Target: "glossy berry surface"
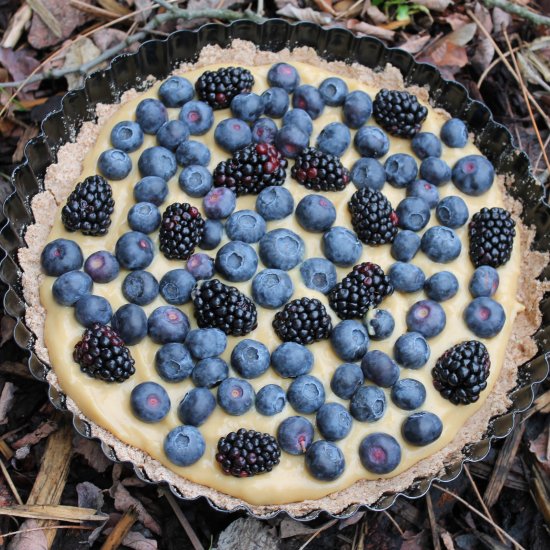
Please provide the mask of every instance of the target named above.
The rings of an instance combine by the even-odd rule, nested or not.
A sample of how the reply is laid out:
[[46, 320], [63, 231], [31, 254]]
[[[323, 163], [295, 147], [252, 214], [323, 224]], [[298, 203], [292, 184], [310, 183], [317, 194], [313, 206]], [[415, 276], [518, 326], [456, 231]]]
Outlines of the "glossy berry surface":
[[407, 197], [416, 197], [424, 200], [428, 205], [430, 209], [435, 208], [440, 200], [438, 188], [431, 183], [424, 180], [417, 180], [408, 185], [407, 190]]
[[130, 121], [121, 121], [115, 125], [111, 131], [111, 143], [115, 149], [118, 149], [128, 153], [132, 152], [140, 148], [143, 143], [144, 138], [144, 134], [140, 126], [136, 122]]
[[282, 412], [286, 404], [286, 395], [284, 390], [279, 386], [275, 384], [269, 384], [264, 386], [257, 392], [255, 404], [257, 412], [265, 416], [273, 416]]
[[390, 143], [386, 134], [379, 128], [375, 126], [362, 126], [355, 135], [354, 140], [354, 145], [356, 149], [360, 154], [363, 157], [378, 159], [386, 155], [390, 147]]
[[345, 81], [337, 77], [328, 77], [319, 86], [319, 92], [326, 105], [331, 106], [338, 106], [342, 105], [348, 93], [348, 88]]
[[207, 328], [203, 329], [194, 329], [189, 332], [184, 343], [195, 359], [201, 359], [219, 356], [225, 351], [227, 344], [227, 337], [221, 330], [214, 328]]
[[403, 229], [409, 230], [417, 232], [424, 228], [428, 223], [430, 219], [430, 209], [428, 204], [424, 199], [417, 197], [405, 197], [398, 205], [395, 212], [397, 217], [399, 226]]
[[438, 220], [442, 225], [455, 229], [464, 225], [468, 221], [469, 215], [468, 207], [467, 206], [463, 199], [457, 196], [447, 196], [438, 203], [436, 210], [436, 216]]
[[192, 99], [194, 95], [194, 90], [192, 84], [186, 78], [179, 76], [172, 76], [164, 81], [159, 88], [159, 96], [161, 100], [166, 106], [171, 108], [180, 107], [184, 104]]
[[349, 127], [355, 129], [360, 127], [367, 122], [371, 115], [373, 110], [372, 101], [368, 94], [357, 89], [356, 91], [350, 92], [345, 98], [343, 106], [343, 120]]
[[269, 368], [270, 360], [270, 353], [266, 346], [260, 342], [250, 339], [243, 339], [234, 347], [231, 356], [231, 366], [238, 374], [244, 378], [250, 379], [255, 378], [263, 374]]
[[90, 294], [85, 294], [76, 301], [74, 311], [76, 320], [82, 325], [88, 328], [92, 327], [98, 323], [104, 325], [108, 324], [111, 320], [112, 316], [112, 309], [110, 303], [103, 297]]
[[326, 403], [316, 412], [316, 422], [317, 428], [323, 438], [329, 441], [337, 441], [345, 438], [350, 433], [352, 426], [352, 418], [348, 411], [340, 403]]
[[437, 136], [430, 132], [421, 132], [416, 134], [411, 141], [411, 148], [417, 157], [422, 160], [427, 157], [440, 157], [442, 153], [442, 146], [441, 142]]
[[359, 449], [359, 454], [362, 465], [367, 470], [376, 474], [387, 474], [394, 470], [400, 463], [402, 454], [401, 447], [395, 438], [388, 434], [382, 433], [372, 433], [365, 437], [361, 442]]
[[325, 401], [325, 390], [321, 381], [317, 378], [313, 376], [305, 374], [298, 377], [291, 383], [287, 391], [287, 398], [289, 403], [297, 413], [310, 414], [318, 410]]
[[343, 190], [350, 181], [350, 177], [348, 169], [343, 166], [339, 158], [335, 155], [327, 153], [314, 147], [308, 147], [299, 153], [291, 170], [291, 175], [298, 183], [311, 190], [316, 191], [329, 191], [333, 192]]
[[203, 201], [203, 209], [206, 216], [212, 220], [217, 220], [227, 218], [234, 210], [236, 206], [236, 195], [231, 189], [224, 187], [215, 188], [208, 192]]
[[179, 404], [177, 412], [179, 420], [185, 425], [189, 425], [197, 427], [203, 424], [210, 417], [216, 406], [216, 400], [213, 394], [207, 388], [194, 388], [187, 392]]
[[420, 177], [436, 186], [440, 186], [450, 181], [452, 172], [450, 167], [441, 158], [435, 157], [427, 157], [421, 162], [419, 171]]
[[144, 233], [137, 231], [130, 231], [122, 235], [117, 241], [115, 247], [115, 255], [120, 265], [128, 270], [144, 269], [152, 263], [154, 256], [154, 245], [150, 238]]
[[139, 180], [134, 187], [134, 198], [136, 202], [149, 202], [159, 206], [164, 202], [168, 194], [168, 188], [165, 180], [157, 176], [148, 176]]
[[263, 102], [264, 112], [268, 117], [281, 118], [286, 113], [289, 107], [290, 99], [286, 90], [280, 87], [271, 87], [261, 94], [262, 103]]
[[116, 311], [112, 317], [111, 324], [113, 328], [120, 336], [126, 345], [134, 345], [140, 342], [147, 334], [147, 316], [143, 309], [139, 306], [134, 304], [125, 304]]
[[299, 128], [303, 134], [307, 137], [311, 136], [313, 129], [313, 124], [312, 120], [310, 116], [305, 110], [301, 109], [290, 109], [284, 116], [282, 121], [283, 127], [287, 127], [291, 126]]
[[122, 285], [122, 292], [125, 298], [130, 302], [139, 305], [146, 305], [152, 302], [157, 296], [159, 292], [159, 284], [155, 277], [149, 272], [141, 270], [136, 270], [129, 273], [124, 279]]
[[314, 357], [310, 350], [303, 345], [293, 342], [284, 342], [274, 349], [271, 358], [271, 365], [276, 373], [283, 378], [294, 378], [310, 372], [314, 363]]
[[223, 359], [215, 357], [211, 357], [198, 361], [195, 365], [192, 371], [191, 376], [194, 386], [201, 387], [212, 388], [217, 386], [229, 376], [229, 368], [227, 364]]
[[342, 156], [349, 146], [351, 142], [351, 134], [347, 126], [339, 122], [333, 122], [325, 126], [319, 134], [317, 138], [316, 145], [317, 149], [325, 153], [337, 156]]
[[159, 248], [166, 258], [187, 260], [192, 255], [202, 236], [204, 229], [204, 221], [197, 208], [187, 203], [173, 203], [166, 208], [162, 215], [162, 219], [159, 232]]
[[211, 190], [213, 183], [212, 175], [204, 166], [196, 165], [191, 165], [186, 167], [180, 172], [179, 179], [179, 186], [188, 196], [196, 198], [203, 197]]
[[[218, 246], [222, 238], [224, 229], [222, 224], [219, 220], [207, 219], [206, 218], [203, 233], [198, 246], [204, 250], [213, 250]], [[202, 278], [194, 275], [198, 279]], [[189, 258], [191, 259], [194, 255]]]
[[492, 186], [495, 174], [494, 168], [490, 161], [481, 155], [469, 155], [459, 159], [452, 168], [452, 180], [454, 184], [459, 190], [468, 195], [475, 196], [479, 196], [486, 192]]
[[496, 336], [502, 329], [506, 320], [506, 315], [502, 305], [491, 298], [487, 297], [478, 297], [468, 304], [464, 312], [464, 320], [469, 329], [478, 337], [483, 338], [490, 338]]
[[415, 180], [418, 174], [418, 167], [415, 159], [410, 155], [403, 153], [398, 153], [388, 156], [385, 162], [384, 166], [388, 183], [397, 188], [405, 188]]
[[369, 337], [366, 328], [359, 322], [355, 320], [349, 319], [341, 322], [334, 326], [331, 336], [331, 344], [334, 351], [340, 359], [347, 362], [351, 362], [359, 360], [365, 355], [369, 347]]
[[440, 134], [441, 139], [448, 147], [457, 148], [461, 148], [465, 147], [468, 141], [468, 130], [465, 124], [461, 119], [453, 118], [444, 123], [441, 129]]
[[312, 119], [318, 118], [323, 112], [325, 105], [319, 90], [313, 86], [309, 85], [299, 85], [294, 91], [292, 101], [293, 108], [301, 109], [307, 112]]
[[278, 428], [277, 435], [277, 439], [282, 450], [292, 455], [300, 455], [305, 454], [312, 443], [314, 436], [314, 430], [313, 426], [309, 420], [301, 416], [290, 416], [282, 421]]
[[405, 91], [381, 89], [376, 95], [373, 105], [373, 116], [377, 123], [383, 127], [391, 134], [395, 136], [407, 138], [413, 138], [421, 129], [422, 125], [428, 114], [427, 108], [419, 103], [417, 97]]
[[141, 233], [149, 234], [157, 230], [161, 222], [161, 215], [157, 207], [153, 203], [140, 202], [131, 207], [128, 213], [128, 224], [132, 230], [143, 232]]
[[498, 271], [492, 267], [483, 265], [477, 268], [473, 274], [469, 284], [469, 290], [473, 297], [490, 297], [495, 294], [499, 286], [499, 278]]
[[185, 167], [193, 165], [207, 166], [210, 162], [211, 158], [211, 154], [210, 150], [206, 145], [199, 141], [193, 140], [188, 140], [181, 143], [176, 150], [175, 155], [177, 163]]
[[136, 120], [144, 133], [154, 135], [159, 129], [168, 119], [168, 114], [166, 108], [161, 101], [152, 98], [148, 98], [139, 102], [136, 109]]
[[272, 119], [268, 118], [259, 118], [253, 125], [251, 129], [252, 142], [257, 143], [265, 143], [273, 145], [275, 141], [275, 137], [278, 131], [278, 127]]
[[193, 361], [190, 353], [187, 347], [181, 343], [175, 342], [162, 345], [157, 351], [155, 355], [155, 367], [157, 372], [162, 379], [168, 382], [179, 382], [189, 377], [194, 367]]
[[103, 284], [114, 280], [118, 277], [120, 270], [120, 266], [115, 256], [107, 251], [98, 251], [91, 254], [86, 260], [84, 264], [84, 270], [92, 279], [95, 282]]
[[370, 338], [374, 340], [383, 340], [391, 336], [395, 327], [395, 321], [392, 314], [389, 311], [381, 309], [371, 309], [364, 318], [363, 322], [368, 332]]
[[231, 109], [233, 116], [247, 123], [253, 123], [264, 114], [264, 110], [265, 106], [263, 97], [251, 92], [245, 92], [237, 95], [231, 100]]
[[135, 387], [132, 391], [130, 397], [130, 404], [133, 414], [140, 420], [144, 422], [151, 423], [160, 422], [169, 412], [171, 405], [170, 399], [165, 389], [160, 385], [154, 382], [143, 382]]
[[338, 446], [331, 442], [318, 440], [311, 445], [306, 453], [305, 462], [307, 470], [313, 477], [322, 481], [332, 481], [341, 476], [345, 468], [345, 458], [343, 453]]
[[195, 87], [198, 97], [209, 104], [213, 109], [224, 109], [230, 105], [234, 97], [240, 93], [250, 92], [254, 84], [254, 78], [252, 74], [249, 70], [239, 67], [223, 67], [215, 71], [205, 71], [196, 82]]
[[[176, 157], [172, 151], [162, 146], [154, 146], [144, 150], [141, 154], [138, 161], [138, 167], [142, 177], [152, 176], [156, 176], [168, 181], [177, 171], [177, 166]], [[189, 142], [183, 142], [187, 144]]]
[[270, 86], [274, 86], [281, 87], [289, 93], [292, 93], [298, 85], [300, 81], [300, 77], [296, 68], [289, 64], [281, 62], [275, 64], [269, 69], [267, 77]]
[[355, 392], [364, 382], [364, 375], [359, 365], [352, 363], [346, 363], [341, 365], [335, 370], [330, 383], [331, 390], [339, 397], [342, 399], [349, 400]]
[[[294, 160], [304, 149], [308, 147], [309, 141], [309, 135], [296, 125], [284, 125], [275, 135], [274, 143], [278, 150], [286, 157]], [[289, 111], [290, 113], [294, 111]]]
[[[212, 278], [215, 272], [214, 259], [208, 255], [203, 253], [194, 253], [188, 260], [186, 266], [189, 273], [193, 276], [195, 280], [202, 280]], [[200, 244], [203, 245], [204, 237], [204, 233]]]
[[400, 371], [398, 365], [385, 353], [379, 350], [372, 350], [365, 354], [361, 362], [361, 368], [366, 379], [381, 387], [390, 387], [394, 385], [399, 377]]
[[160, 127], [157, 133], [157, 141], [160, 146], [171, 151], [175, 151], [179, 146], [180, 144], [188, 139], [190, 134], [186, 123], [180, 120], [169, 120]]
[[218, 386], [217, 395], [217, 400], [219, 405], [228, 415], [239, 416], [247, 412], [253, 406], [255, 398], [255, 394], [251, 385], [245, 380], [230, 377], [226, 379]]
[[230, 153], [233, 153], [249, 145], [252, 141], [252, 134], [250, 128], [245, 121], [238, 118], [229, 118], [221, 120], [216, 127], [214, 134], [214, 138], [217, 144], [223, 149]]
[[439, 438], [443, 430], [443, 425], [441, 419], [433, 413], [425, 411], [421, 411], [410, 415], [404, 422], [402, 426], [402, 434], [405, 440], [412, 445], [417, 446], [424, 446], [432, 443]]
[[448, 263], [459, 257], [462, 247], [461, 241], [453, 229], [441, 226], [433, 226], [426, 230], [421, 239], [421, 249], [433, 262], [442, 263]]
[[363, 422], [374, 422], [382, 418], [386, 410], [386, 399], [383, 390], [375, 386], [360, 386], [353, 395], [350, 401], [350, 411], [352, 416], [357, 420]]

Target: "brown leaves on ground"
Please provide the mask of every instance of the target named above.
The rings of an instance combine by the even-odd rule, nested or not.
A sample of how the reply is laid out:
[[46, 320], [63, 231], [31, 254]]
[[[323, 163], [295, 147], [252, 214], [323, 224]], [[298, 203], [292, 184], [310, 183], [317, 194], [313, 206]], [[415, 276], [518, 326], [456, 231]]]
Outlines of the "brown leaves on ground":
[[124, 487], [120, 481], [116, 480], [111, 488], [109, 492], [114, 501], [115, 509], [123, 513], [126, 512], [131, 506], [135, 506], [138, 513], [139, 520], [142, 524], [153, 532], [157, 534], [161, 533], [160, 525], [156, 521], [147, 511], [142, 503], [132, 496], [128, 490]]
[[538, 437], [529, 443], [529, 449], [534, 455], [537, 461], [540, 463], [547, 475], [550, 475], [550, 425], [547, 425], [541, 432]]
[[44, 530], [40, 529], [39, 523], [33, 519], [28, 519], [21, 524], [18, 529], [19, 533], [13, 537], [7, 547], [8, 550], [48, 550], [48, 546]]

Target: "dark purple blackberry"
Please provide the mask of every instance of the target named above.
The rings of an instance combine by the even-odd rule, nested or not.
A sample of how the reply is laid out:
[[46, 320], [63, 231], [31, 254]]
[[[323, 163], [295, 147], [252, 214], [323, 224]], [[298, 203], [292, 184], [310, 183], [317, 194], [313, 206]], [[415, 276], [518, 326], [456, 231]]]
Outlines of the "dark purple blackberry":
[[363, 318], [368, 310], [377, 307], [385, 297], [392, 294], [394, 289], [387, 276], [379, 265], [369, 262], [365, 262], [355, 266], [351, 272], [339, 283], [333, 287], [328, 296], [330, 306], [341, 319]]
[[250, 477], [269, 472], [279, 463], [281, 451], [275, 438], [271, 435], [241, 428], [236, 432], [231, 432], [226, 436], [219, 439], [217, 447], [216, 461], [220, 464], [225, 473], [237, 477]]
[[266, 187], [283, 185], [286, 177], [287, 161], [274, 146], [264, 143], [250, 145], [236, 152], [230, 159], [220, 162], [214, 170], [213, 177], [215, 187], [226, 187], [235, 192], [237, 196], [248, 194], [258, 194]]
[[387, 197], [380, 192], [367, 187], [356, 191], [352, 196], [348, 203], [348, 207], [351, 214], [353, 228], [362, 242], [371, 245], [376, 245], [392, 243], [397, 233], [398, 217]]
[[205, 71], [198, 79], [195, 86], [199, 99], [206, 102], [215, 110], [221, 109], [229, 107], [233, 98], [238, 94], [251, 91], [254, 84], [254, 78], [249, 70], [239, 67], [226, 67], [213, 71]]
[[91, 328], [84, 331], [82, 338], [75, 346], [73, 353], [73, 360], [80, 365], [81, 371], [92, 377], [108, 382], [123, 382], [135, 373], [134, 360], [118, 333], [110, 327], [97, 323]]
[[331, 319], [322, 303], [318, 299], [303, 298], [296, 299], [286, 304], [283, 310], [276, 313], [272, 325], [276, 333], [282, 341], [300, 343], [298, 344], [307, 345], [330, 337], [332, 330], [332, 324]]
[[502, 208], [494, 207], [492, 208], [483, 208], [473, 216], [469, 224], [469, 253], [472, 263], [477, 267], [485, 265], [497, 268], [508, 262], [511, 256], [515, 234], [515, 223], [508, 211]]
[[432, 370], [433, 384], [443, 397], [456, 405], [461, 404], [469, 404], [477, 401], [481, 392], [486, 388], [490, 369], [490, 357], [487, 349], [484, 344], [476, 340], [471, 340], [460, 343], [447, 350], [437, 361], [435, 366]]
[[338, 157], [334, 155], [325, 153], [313, 147], [308, 147], [298, 154], [291, 170], [291, 176], [302, 185], [309, 189], [316, 191], [342, 191], [350, 181], [350, 174], [347, 168], [344, 167]]
[[77, 184], [74, 190], [69, 196], [61, 213], [62, 223], [69, 232], [79, 231], [85, 235], [97, 236], [106, 234], [111, 223], [111, 215], [114, 209], [114, 201], [110, 184], [100, 175], [88, 176], [84, 181]]
[[193, 253], [196, 247], [201, 240], [204, 229], [204, 221], [197, 208], [187, 203], [173, 203], [167, 207], [163, 214], [159, 234], [159, 247], [164, 256], [170, 259], [178, 259], [187, 260]]
[[237, 289], [223, 284], [217, 279], [210, 279], [195, 287], [193, 294], [194, 315], [200, 328], [218, 328], [228, 335], [237, 336], [246, 335], [257, 327], [257, 311], [254, 303]]
[[405, 91], [381, 89], [377, 94], [373, 103], [373, 116], [376, 122], [389, 133], [395, 136], [407, 138], [412, 138], [421, 130], [422, 124], [426, 118], [428, 113], [427, 108], [421, 105], [418, 101], [417, 97]]

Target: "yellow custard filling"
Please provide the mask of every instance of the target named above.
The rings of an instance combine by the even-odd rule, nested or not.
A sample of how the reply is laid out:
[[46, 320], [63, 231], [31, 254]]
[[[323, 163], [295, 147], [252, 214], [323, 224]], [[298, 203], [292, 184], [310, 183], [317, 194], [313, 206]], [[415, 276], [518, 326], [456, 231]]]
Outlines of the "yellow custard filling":
[[[316, 480], [306, 470], [303, 457], [282, 453], [280, 464], [270, 473], [243, 479], [225, 475], [214, 460], [218, 438], [243, 427], [275, 435], [281, 420], [297, 414], [288, 403], [280, 414], [270, 417], [262, 416], [253, 409], [241, 416], [229, 416], [218, 406], [200, 429], [206, 443], [206, 451], [199, 461], [188, 467], [177, 467], [164, 455], [163, 444], [166, 434], [179, 424], [177, 406], [186, 393], [194, 387], [190, 379], [175, 383], [164, 382], [155, 371], [154, 359], [158, 346], [147, 337], [129, 349], [135, 360], [136, 374], [122, 384], [108, 384], [84, 375], [72, 357], [73, 347], [82, 336], [83, 328], [74, 318], [73, 308], [60, 306], [52, 297], [53, 277], [45, 277], [40, 289], [41, 302], [46, 309], [45, 340], [51, 363], [63, 391], [72, 398], [84, 415], [125, 443], [144, 451], [178, 475], [256, 505], [290, 503], [319, 498], [351, 486], [356, 480], [380, 478], [364, 469], [359, 459], [358, 450], [361, 440], [370, 433], [385, 432], [396, 438], [402, 447], [402, 463], [388, 477], [396, 476], [449, 444], [465, 423], [483, 404], [498, 378], [516, 314], [524, 308], [516, 298], [520, 266], [520, 241], [516, 238], [511, 260], [499, 269], [500, 285], [494, 298], [504, 307], [507, 319], [503, 329], [495, 338], [483, 340], [491, 356], [491, 371], [487, 387], [477, 403], [457, 407], [441, 397], [432, 385], [431, 368], [446, 349], [464, 340], [477, 339], [461, 318], [471, 298], [467, 285], [475, 268], [468, 257], [467, 224], [456, 231], [462, 242], [462, 251], [457, 259], [447, 264], [433, 263], [420, 250], [411, 262], [421, 268], [427, 277], [439, 271], [448, 270], [455, 274], [460, 284], [458, 294], [441, 304], [448, 319], [444, 331], [428, 341], [431, 351], [429, 362], [419, 370], [401, 369], [400, 378], [412, 378], [424, 383], [428, 396], [421, 409], [437, 414], [443, 422], [443, 433], [434, 443], [423, 447], [410, 446], [401, 436], [401, 424], [410, 413], [394, 405], [386, 388], [387, 409], [383, 417], [373, 424], [354, 420], [349, 436], [336, 443], [345, 454], [346, 466], [342, 475], [332, 483]], [[111, 182], [115, 204], [110, 230], [105, 237], [89, 237], [65, 231], [58, 209], [48, 241], [63, 237], [77, 241], [85, 257], [99, 250], [114, 251], [116, 240], [128, 230], [127, 213], [134, 203], [133, 188], [140, 177], [137, 167], [139, 156], [144, 149], [157, 144], [155, 136], [146, 135], [142, 148], [130, 154], [134, 166], [126, 179]], [[167, 390], [172, 404], [169, 414], [158, 424], [146, 424], [135, 417], [130, 408], [130, 393], [135, 386], [146, 381], [158, 382]], [[86, 156], [80, 180], [96, 173], [97, 158], [105, 150], [111, 148], [110, 135], [112, 127], [120, 121], [133, 120], [137, 104], [144, 98], [157, 97], [158, 83], [146, 92], [123, 104], [103, 127], [94, 146]], [[379, 306], [390, 311], [395, 319], [395, 330], [390, 338], [379, 342], [371, 341], [369, 350], [378, 349], [391, 355], [395, 340], [406, 331], [405, 317], [410, 305], [427, 296], [421, 291], [410, 294], [395, 292]], [[334, 395], [330, 388], [330, 381], [337, 366], [343, 363], [333, 351], [329, 341], [321, 341], [308, 347], [315, 357], [311, 373], [324, 383], [327, 402], [350, 404]], [[504, 206], [504, 190], [496, 180], [491, 189], [480, 197], [465, 196], [451, 183], [439, 188], [440, 196], [457, 195], [466, 201], [471, 216], [483, 207]], [[321, 248], [321, 233], [307, 233], [292, 215], [282, 220], [267, 222], [267, 230], [285, 227], [301, 235], [305, 243], [305, 258], [324, 257]], [[258, 306], [258, 328], [246, 336], [264, 343], [271, 352], [281, 343], [271, 325], [275, 312]], [[344, 191], [325, 194], [335, 206], [338, 215], [334, 225], [352, 228], [347, 203], [356, 189], [351, 182]], [[108, 284], [94, 284], [93, 293], [108, 299], [114, 311], [126, 303], [120, 286], [128, 271], [122, 270], [119, 277]], [[206, 144], [211, 152], [210, 170], [230, 155], [215, 144], [213, 136], [216, 124], [228, 116], [229, 110], [215, 111], [215, 123], [206, 135], [190, 137]], [[155, 258], [147, 270], [159, 280], [169, 270], [186, 267], [184, 261], [166, 259], [158, 250], [158, 232], [149, 235], [155, 244]], [[294, 284], [292, 299], [303, 297], [317, 298], [323, 302], [335, 325], [340, 321], [329, 306], [325, 296], [304, 286], [297, 267], [288, 272]], [[360, 260], [378, 263], [386, 272], [394, 261], [389, 245], [376, 247], [364, 246]], [[174, 202], [190, 202], [202, 212], [202, 200], [189, 197], [178, 186], [179, 170], [169, 182], [169, 196], [159, 210]], [[303, 83], [317, 86], [333, 73], [318, 67], [295, 62]], [[341, 120], [341, 107], [325, 107], [323, 114], [315, 120], [311, 143], [327, 123]], [[271, 368], [266, 373], [249, 381], [256, 391], [267, 384], [276, 383], [286, 390], [293, 379], [280, 378]], [[480, 152], [470, 141], [463, 149], [452, 149], [443, 145], [442, 159], [452, 166], [460, 157]], [[446, 116], [426, 104], [429, 114], [421, 129], [438, 135]], [[249, 67], [255, 78], [254, 92], [260, 93], [269, 87], [266, 76], [270, 65]], [[309, 191], [290, 178], [290, 160], [285, 184], [291, 191], [296, 205]], [[397, 189], [386, 183], [382, 190], [395, 208], [405, 196], [406, 189]], [[400, 152], [412, 154], [410, 141], [391, 137], [389, 155]], [[361, 89], [374, 98], [378, 90], [353, 79], [343, 77], [350, 91]], [[236, 210], [254, 209], [256, 196], [238, 197]], [[359, 155], [351, 145], [342, 157], [343, 165], [350, 169]], [[194, 83], [205, 70], [214, 70], [222, 64], [187, 72], [184, 76]], [[189, 318], [192, 328], [196, 328], [191, 302], [179, 307]], [[232, 283], [221, 280], [251, 296], [251, 282]], [[166, 302], [159, 296], [144, 308], [147, 315]], [[229, 337], [227, 349], [222, 356], [228, 363], [232, 349], [240, 339]], [[438, 222], [432, 209], [429, 224], [421, 233]], [[337, 267], [338, 280], [352, 269]], [[170, 119], [177, 119], [180, 109], [168, 109]], [[304, 415], [314, 423], [315, 415]], [[230, 369], [230, 376], [239, 376]], [[216, 250], [207, 253], [214, 257]]]

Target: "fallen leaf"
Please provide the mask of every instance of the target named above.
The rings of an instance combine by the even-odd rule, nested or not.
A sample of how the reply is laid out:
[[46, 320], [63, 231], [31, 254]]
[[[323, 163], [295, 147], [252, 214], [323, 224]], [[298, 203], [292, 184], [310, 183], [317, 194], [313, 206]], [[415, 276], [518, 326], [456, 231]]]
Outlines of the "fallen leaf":
[[[12, 317], [5, 315], [0, 321], [0, 348], [13, 337], [13, 332], [16, 322]], [[9, 51], [2, 48], [0, 48], [0, 63], [3, 63], [8, 69], [15, 80], [19, 80], [23, 79], [30, 74], [30, 70], [27, 74], [17, 73], [18, 69], [14, 67], [13, 72], [9, 65], [2, 60], [2, 52]], [[30, 90], [31, 88], [36, 89], [35, 85], [30, 85], [25, 88]], [[15, 52], [17, 55], [19, 52]]]
[[97, 30], [92, 36], [93, 42], [102, 52], [121, 42], [127, 37], [127, 33], [118, 29], [110, 28]]
[[265, 523], [253, 518], [239, 518], [231, 523], [220, 533], [216, 550], [240, 550], [248, 549], [277, 550], [280, 548], [280, 541], [272, 532]]
[[279, 538], [284, 539], [289, 538], [297, 536], [310, 535], [318, 529], [310, 527], [306, 524], [289, 518], [284, 518], [279, 526]]
[[496, 32], [502, 32], [503, 30], [508, 28], [512, 21], [512, 15], [497, 7], [495, 7], [492, 11], [493, 25]]
[[365, 515], [365, 511], [359, 511], [354, 514], [348, 518], [346, 519], [341, 520], [338, 525], [338, 530], [341, 530], [352, 525], [354, 525], [360, 521]]
[[153, 539], [148, 539], [142, 534], [136, 531], [130, 531], [122, 541], [122, 545], [130, 548], [134, 550], [157, 550], [158, 546], [157, 541]]
[[100, 444], [96, 441], [92, 440], [76, 435], [73, 441], [73, 448], [75, 453], [80, 455], [84, 458], [88, 465], [98, 472], [101, 473], [105, 472], [112, 463], [105, 455], [102, 450]]
[[[480, 21], [485, 29], [491, 34], [493, 30], [493, 23], [491, 15], [488, 9], [479, 3], [476, 3], [474, 9], [474, 13]], [[478, 27], [477, 32], [478, 36], [483, 34]]]
[[474, 23], [469, 23], [454, 31], [442, 38], [444, 40], [458, 46], [464, 46], [468, 44], [474, 37], [476, 33], [477, 29], [477, 25]]
[[453, 31], [458, 29], [470, 23], [471, 21], [469, 17], [463, 14], [457, 13], [453, 13], [441, 19], [446, 23], [448, 23]]
[[445, 11], [448, 6], [453, 3], [452, 0], [414, 0], [414, 3], [424, 6], [430, 10], [441, 12]]
[[[90, 61], [98, 57], [101, 53], [99, 49], [90, 38], [86, 37], [74, 42], [66, 51], [65, 56], [64, 68], [78, 68]], [[78, 72], [66, 75], [69, 90], [81, 86], [84, 80], [84, 76]]]
[[131, 506], [135, 506], [138, 513], [138, 518], [141, 523], [156, 534], [161, 535], [161, 530], [159, 525], [147, 511], [141, 502], [131, 495], [127, 489], [119, 482], [115, 482], [109, 491], [111, 496], [114, 500], [115, 509], [121, 512], [126, 512]]
[[446, 550], [455, 550], [455, 548], [452, 537], [449, 532], [444, 529], [441, 527], [439, 527], [439, 534]]
[[346, 17], [355, 17], [361, 14], [363, 5], [353, 0], [340, 0], [333, 5], [334, 10], [340, 15], [345, 14]]
[[138, 19], [144, 22], [148, 19], [152, 12], [152, 8], [154, 7], [154, 3], [150, 0], [134, 0], [136, 10], [146, 10], [136, 16]]
[[372, 5], [370, 1], [364, 3], [364, 7], [362, 13], [363, 16], [366, 15], [374, 22], [372, 23], [379, 24], [386, 23], [388, 20], [387, 16], [377, 7]]
[[524, 79], [529, 82], [540, 86], [546, 90], [550, 92], [550, 87], [544, 80], [541, 76], [538, 70], [532, 64], [522, 53], [518, 52], [516, 55], [517, 62]]
[[0, 508], [16, 504], [11, 492], [0, 480]]
[[84, 508], [92, 508], [100, 512], [104, 503], [104, 499], [102, 490], [92, 483], [88, 481], [76, 484], [76, 488], [78, 499], [78, 506]]
[[395, 33], [394, 31], [373, 25], [367, 23], [356, 19], [349, 19], [346, 24], [348, 29], [357, 32], [368, 35], [371, 35], [377, 38], [390, 41], [394, 39]]
[[550, 458], [548, 455], [549, 440], [549, 436], [550, 426], [546, 426], [535, 440], [530, 441], [529, 445], [529, 449], [535, 456], [537, 460], [542, 466], [548, 475], [550, 475]]
[[295, 7], [300, 7], [300, 0], [275, 0], [275, 4], [278, 9], [281, 9], [290, 4], [291, 5]]
[[27, 446], [36, 445], [38, 442], [47, 437], [52, 433], [57, 430], [58, 426], [56, 422], [50, 420], [39, 425], [33, 432], [29, 433], [12, 443], [11, 446], [14, 450]]
[[413, 36], [409, 38], [403, 43], [398, 47], [414, 55], [415, 54], [419, 53], [430, 40], [432, 37], [428, 34], [426, 35], [419, 35]]
[[334, 9], [330, 0], [313, 0], [317, 7], [322, 11], [330, 14], [334, 16], [336, 15], [336, 13]]
[[48, 550], [48, 545], [44, 531], [40, 529], [37, 521], [33, 519], [28, 519], [21, 524], [18, 530], [23, 532], [16, 534], [8, 545], [8, 550]]
[[483, 36], [479, 40], [476, 46], [474, 55], [471, 59], [472, 64], [480, 73], [486, 69], [494, 58], [495, 50], [492, 42], [487, 37]]
[[424, 550], [424, 546], [422, 541], [423, 537], [423, 532], [416, 533], [412, 531], [406, 530], [403, 535], [403, 541], [400, 547], [400, 550]]
[[0, 395], [0, 425], [6, 424], [8, 421], [7, 414], [10, 409], [13, 402], [14, 396], [16, 390], [16, 386], [10, 382], [6, 382], [4, 386]]
[[291, 4], [286, 4], [285, 6], [277, 11], [277, 14], [282, 16], [292, 18], [301, 21], [307, 21], [321, 25], [329, 25], [334, 19], [329, 15], [315, 10], [309, 7], [305, 8], [300, 8], [296, 7]]
[[445, 73], [445, 76], [454, 75], [462, 67], [468, 64], [468, 57], [465, 48], [446, 41], [430, 49], [430, 53], [422, 56], [416, 60], [420, 62], [427, 62], [438, 66], [441, 71]]

